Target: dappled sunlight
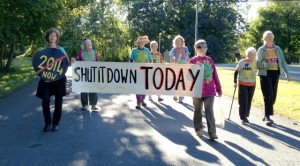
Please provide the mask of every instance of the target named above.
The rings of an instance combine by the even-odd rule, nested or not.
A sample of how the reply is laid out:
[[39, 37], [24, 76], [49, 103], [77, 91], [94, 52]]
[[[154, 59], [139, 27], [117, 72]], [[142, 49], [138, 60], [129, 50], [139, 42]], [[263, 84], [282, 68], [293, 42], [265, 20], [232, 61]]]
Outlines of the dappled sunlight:
[[86, 165], [88, 164], [88, 160], [90, 159], [89, 153], [87, 152], [77, 152], [74, 156], [74, 161], [73, 161], [70, 163], [68, 164], [73, 165], [77, 165], [81, 166]]
[[9, 117], [8, 116], [0, 115], [0, 120], [3, 121], [9, 120]]
[[33, 115], [33, 112], [29, 112], [25, 114], [24, 113], [22, 117], [24, 118], [28, 118]]

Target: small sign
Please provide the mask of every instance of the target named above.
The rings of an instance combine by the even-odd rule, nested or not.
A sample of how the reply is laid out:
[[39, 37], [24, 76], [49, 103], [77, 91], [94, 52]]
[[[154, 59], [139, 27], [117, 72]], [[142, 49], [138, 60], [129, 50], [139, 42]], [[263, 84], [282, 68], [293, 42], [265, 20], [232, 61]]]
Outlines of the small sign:
[[36, 73], [42, 79], [47, 82], [51, 82], [56, 81], [60, 79], [65, 76], [65, 74], [68, 68], [68, 62], [67, 55], [64, 54], [60, 49], [52, 48], [46, 48], [36, 53], [33, 59], [33, 66]]

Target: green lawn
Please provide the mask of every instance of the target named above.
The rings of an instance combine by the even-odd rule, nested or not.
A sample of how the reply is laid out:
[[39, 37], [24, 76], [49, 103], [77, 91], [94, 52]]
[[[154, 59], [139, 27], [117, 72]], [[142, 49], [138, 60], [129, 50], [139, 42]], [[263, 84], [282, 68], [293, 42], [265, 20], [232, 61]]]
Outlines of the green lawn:
[[[300, 121], [300, 83], [298, 82], [292, 81], [288, 82], [285, 80], [280, 80], [279, 82], [276, 102], [274, 107], [275, 111], [275, 113], [289, 118], [298, 121]], [[221, 82], [223, 93], [224, 95], [233, 97], [232, 96], [234, 91], [233, 82], [233, 77], [234, 71], [223, 68], [217, 68], [218, 74]], [[254, 96], [253, 98], [252, 105], [259, 106], [257, 107], [263, 108], [263, 98], [260, 86], [259, 77], [257, 77], [257, 83]], [[237, 89], [235, 96], [236, 99], [237, 97]]]
[[32, 58], [30, 57], [18, 57], [14, 59], [9, 73], [6, 74], [0, 73], [0, 98], [7, 94], [8, 94], [14, 91], [28, 83], [37, 78], [37, 76], [34, 71], [32, 65]]

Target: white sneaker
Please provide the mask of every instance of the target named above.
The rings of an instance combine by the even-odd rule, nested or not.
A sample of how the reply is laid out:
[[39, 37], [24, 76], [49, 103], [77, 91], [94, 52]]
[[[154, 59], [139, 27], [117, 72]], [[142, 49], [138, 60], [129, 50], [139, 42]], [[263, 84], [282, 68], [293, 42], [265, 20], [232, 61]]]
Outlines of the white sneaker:
[[175, 95], [173, 98], [174, 101], [177, 101], [178, 99]]
[[196, 131], [195, 131], [197, 136], [202, 137], [203, 135], [201, 131], [202, 130], [198, 130]]
[[88, 106], [84, 106], [80, 109], [83, 110], [88, 110]]
[[99, 110], [95, 105], [91, 105], [93, 106], [91, 108], [93, 112], [95, 112]]

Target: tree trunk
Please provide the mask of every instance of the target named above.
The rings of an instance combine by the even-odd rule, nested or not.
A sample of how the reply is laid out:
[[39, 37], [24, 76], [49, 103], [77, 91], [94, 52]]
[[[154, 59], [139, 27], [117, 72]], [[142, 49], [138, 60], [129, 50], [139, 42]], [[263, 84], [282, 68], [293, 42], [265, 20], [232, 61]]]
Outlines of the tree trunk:
[[4, 72], [8, 72], [13, 59], [13, 54], [15, 50], [15, 44], [11, 44], [10, 47], [10, 51], [9, 51], [7, 63], [6, 63], [4, 68]]
[[2, 45], [0, 47], [0, 71], [3, 71], [3, 68], [4, 64], [3, 66], [4, 62], [4, 57], [3, 59], [4, 55], [4, 51], [5, 47], [6, 46]]

